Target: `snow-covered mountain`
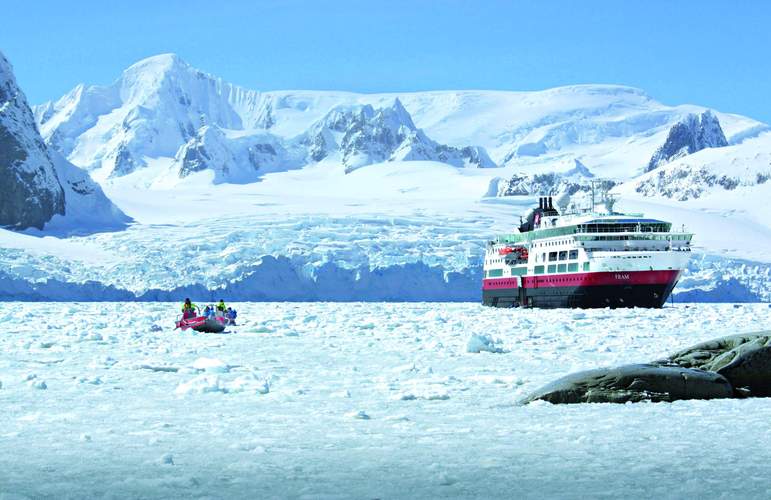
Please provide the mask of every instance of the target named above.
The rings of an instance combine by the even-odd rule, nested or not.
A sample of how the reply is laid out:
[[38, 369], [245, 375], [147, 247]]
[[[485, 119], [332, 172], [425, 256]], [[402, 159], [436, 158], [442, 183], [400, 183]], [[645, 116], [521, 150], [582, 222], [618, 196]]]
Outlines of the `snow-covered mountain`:
[[140, 61], [126, 70], [116, 82], [106, 87], [80, 85], [56, 102], [39, 106], [34, 110], [48, 144], [83, 168], [97, 170], [99, 178], [112, 178], [130, 174], [149, 165], [149, 159], [174, 158], [173, 171], [182, 177], [205, 170], [213, 170], [215, 182], [250, 182], [267, 172], [295, 168], [326, 159], [339, 160], [350, 171], [364, 165], [392, 160], [436, 160], [459, 166], [496, 166], [482, 148], [469, 146], [455, 147], [437, 143], [416, 127], [410, 115], [396, 97], [387, 105], [375, 108], [370, 104], [335, 103], [319, 118], [293, 134], [281, 133], [276, 122], [283, 108], [303, 108], [303, 104], [286, 96], [282, 98], [240, 88], [192, 68], [176, 55], [166, 54]]
[[628, 183], [626, 191], [633, 190], [647, 197], [659, 196], [684, 201], [690, 200], [710, 195], [716, 195], [741, 188], [749, 197], [753, 187], [765, 184], [771, 177], [771, 133], [763, 133], [757, 137], [746, 140], [739, 144], [722, 147], [718, 149], [708, 148], [690, 155], [679, 158], [644, 175]]
[[48, 143], [78, 166], [89, 170], [104, 169], [108, 175], [124, 175], [147, 165], [145, 157], [174, 157], [180, 146], [196, 136], [196, 131], [203, 126], [212, 125], [225, 128], [240, 129], [254, 124], [243, 121], [251, 117], [260, 95], [229, 84], [196, 70], [174, 55], [167, 54], [146, 59], [129, 67], [116, 82], [107, 87], [80, 85], [54, 103], [47, 103], [34, 109], [42, 134]]
[[578, 160], [574, 160], [563, 165], [557, 164], [554, 171], [533, 174], [525, 172], [515, 173], [511, 178], [506, 180], [497, 178], [492, 181], [487, 196], [498, 196], [502, 197], [517, 196], [541, 196], [548, 195], [554, 198], [554, 205], [563, 211], [569, 209], [576, 209], [588, 206], [589, 194], [592, 190], [593, 182], [599, 200], [600, 195], [606, 193], [616, 185], [616, 181], [605, 179], [599, 179], [584, 165]]
[[297, 168], [304, 164], [304, 153], [292, 144], [287, 145], [279, 138], [268, 133], [256, 133], [239, 136], [228, 136], [226, 132], [214, 125], [207, 125], [199, 129], [176, 153], [171, 170], [182, 179], [194, 173], [208, 171], [214, 174], [213, 182], [247, 183], [253, 182], [266, 173]]
[[266, 173], [295, 169], [322, 161], [343, 165], [347, 174], [360, 167], [386, 161], [439, 161], [458, 167], [496, 167], [483, 148], [469, 146], [460, 148], [438, 144], [415, 126], [409, 114], [397, 98], [390, 106], [375, 109], [372, 105], [336, 106], [325, 116], [310, 126], [309, 130], [296, 137], [284, 138], [259, 129], [245, 132], [223, 129], [215, 125], [205, 125], [177, 151], [172, 169], [183, 178], [193, 173], [209, 170], [214, 173], [214, 182], [246, 183], [255, 181]]
[[18, 229], [51, 227], [50, 221], [55, 217], [54, 227], [71, 231], [86, 231], [97, 226], [102, 228], [119, 226], [128, 220], [125, 215], [106, 198], [100, 186], [93, 182], [87, 173], [71, 164], [56, 151], [50, 151], [40, 136], [31, 110], [23, 93], [16, 83], [11, 65], [0, 52], [0, 175], [4, 180], [4, 192], [0, 199], [0, 225]]
[[[553, 162], [579, 160], [599, 176], [626, 180], [636, 175], [668, 137], [673, 126], [706, 109], [695, 106], [663, 106], [639, 89], [609, 85], [579, 85], [536, 92], [452, 91], [388, 94], [360, 94], [330, 91], [254, 91], [235, 86], [191, 67], [177, 56], [165, 53], [133, 64], [110, 86], [79, 86], [59, 100], [34, 108], [44, 139], [76, 165], [92, 171], [97, 179], [117, 178], [150, 165], [177, 163], [173, 168], [162, 169], [165, 176], [208, 169], [218, 172], [214, 182], [227, 182], [233, 158], [248, 157], [250, 144], [256, 146], [264, 171], [298, 167], [326, 160], [344, 164], [349, 172], [363, 165], [391, 160], [432, 160], [460, 166], [506, 166], [516, 170], [548, 172]], [[768, 127], [746, 117], [714, 112], [731, 143], [754, 137]], [[199, 154], [203, 137], [218, 142], [223, 158], [215, 161], [216, 154]], [[234, 176], [232, 182], [243, 182], [256, 176], [249, 168]], [[180, 166], [185, 154], [192, 154], [193, 169]], [[278, 143], [289, 153], [288, 158], [270, 152]], [[214, 129], [220, 129], [223, 137], [217, 138]]]
[[483, 148], [469, 146], [458, 148], [439, 144], [428, 138], [424, 132], [416, 127], [410, 115], [397, 97], [390, 106], [376, 109], [371, 104], [357, 105], [346, 107], [340, 106], [333, 109], [323, 118], [314, 124], [300, 141], [309, 147], [309, 156], [311, 160], [318, 161], [334, 156], [346, 167], [346, 171], [350, 172], [360, 167], [385, 161], [438, 161], [458, 167], [470, 166], [483, 167], [496, 167]]
[[654, 154], [648, 164], [646, 171], [650, 171], [676, 159], [692, 154], [707, 148], [714, 148], [727, 146], [728, 144], [718, 119], [711, 111], [706, 111], [698, 115], [692, 113], [671, 128], [665, 142]]
[[573, 167], [563, 171], [558, 170], [539, 174], [531, 174], [524, 172], [518, 172], [505, 182], [498, 182], [497, 196], [518, 196], [559, 195], [566, 194], [571, 195], [590, 186], [590, 182], [595, 176], [589, 169], [578, 160], [574, 160]]

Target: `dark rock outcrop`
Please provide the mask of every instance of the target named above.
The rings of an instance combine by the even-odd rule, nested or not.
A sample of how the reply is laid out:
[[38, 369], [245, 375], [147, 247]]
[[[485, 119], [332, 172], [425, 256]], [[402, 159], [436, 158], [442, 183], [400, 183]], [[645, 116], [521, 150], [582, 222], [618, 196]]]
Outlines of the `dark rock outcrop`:
[[731, 398], [734, 394], [733, 388], [727, 379], [717, 373], [674, 366], [660, 366], [649, 364], [640, 364], [609, 368], [604, 368], [574, 373], [553, 382], [539, 389], [521, 402], [526, 403], [541, 400], [556, 404], [593, 403], [620, 403], [645, 401], [658, 402], [670, 402], [678, 400]]
[[557, 404], [601, 402], [618, 403], [646, 401], [657, 402], [668, 402], [687, 399], [713, 399], [739, 397], [771, 397], [771, 330], [724, 337], [701, 343], [675, 353], [667, 358], [649, 364], [629, 365], [613, 368], [604, 368], [574, 373], [548, 384], [522, 400], [523, 405], [540, 399]]
[[40, 228], [56, 214], [63, 214], [65, 203], [64, 192], [57, 176], [55, 167], [44, 143], [38, 132], [33, 115], [24, 95], [16, 83], [10, 64], [0, 52], [0, 176], [3, 180], [3, 190], [0, 196], [0, 225], [17, 229], [32, 227]]
[[671, 128], [664, 144], [654, 153], [645, 170], [647, 172], [673, 160], [709, 148], [728, 146], [727, 141], [717, 117], [708, 110], [699, 115], [691, 114]]
[[678, 352], [658, 363], [667, 366], [676, 366], [711, 371], [724, 376], [743, 395], [748, 396], [771, 397], [771, 330], [763, 332], [742, 334], [725, 337], [698, 344]]

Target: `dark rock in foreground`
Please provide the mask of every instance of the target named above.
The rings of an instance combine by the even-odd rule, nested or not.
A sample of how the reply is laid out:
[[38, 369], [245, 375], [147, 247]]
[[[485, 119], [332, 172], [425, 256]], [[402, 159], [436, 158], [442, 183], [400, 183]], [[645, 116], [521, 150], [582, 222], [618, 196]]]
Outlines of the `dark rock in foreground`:
[[687, 399], [712, 399], [738, 397], [771, 397], [771, 330], [724, 337], [701, 343], [678, 352], [665, 359], [648, 364], [632, 365], [591, 370], [568, 375], [545, 386], [523, 400], [524, 404], [538, 400], [542, 400], [557, 404], [600, 402], [620, 403], [644, 401], [665, 402]]
[[721, 375], [711, 372], [674, 366], [660, 366], [649, 364], [637, 364], [611, 368], [604, 368], [574, 373], [548, 384], [535, 392], [521, 402], [525, 404], [538, 400], [543, 400], [555, 404], [592, 403], [620, 403], [645, 401], [658, 402], [669, 402], [688, 399], [713, 399], [734, 397], [734, 391], [728, 380]]
[[672, 355], [668, 358], [656, 363], [665, 366], [678, 366], [715, 372], [726, 378], [741, 393], [746, 396], [754, 396], [767, 397], [771, 396], [771, 331], [764, 331], [730, 336], [716, 339], [695, 345]]

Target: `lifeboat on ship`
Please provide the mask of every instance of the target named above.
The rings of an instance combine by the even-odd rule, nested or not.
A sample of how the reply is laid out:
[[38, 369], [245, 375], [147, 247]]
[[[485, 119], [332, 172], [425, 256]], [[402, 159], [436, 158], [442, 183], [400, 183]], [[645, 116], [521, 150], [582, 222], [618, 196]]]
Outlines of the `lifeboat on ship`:
[[505, 246], [498, 251], [499, 255], [503, 256], [507, 262], [527, 262], [529, 256], [527, 248], [520, 246]]

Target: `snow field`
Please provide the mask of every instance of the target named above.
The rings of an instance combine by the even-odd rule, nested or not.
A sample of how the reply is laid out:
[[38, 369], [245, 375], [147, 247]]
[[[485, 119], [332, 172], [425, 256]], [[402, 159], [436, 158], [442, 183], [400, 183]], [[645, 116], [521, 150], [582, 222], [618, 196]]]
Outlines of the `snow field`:
[[[758, 330], [770, 324], [771, 310], [767, 305], [678, 305], [658, 310], [497, 310], [473, 304], [251, 303], [236, 304], [242, 324], [226, 335], [172, 331], [178, 304], [0, 303], [0, 321], [7, 326], [0, 339], [0, 496], [76, 498], [102, 496], [255, 498], [274, 497], [312, 498], [563, 497], [764, 497], [770, 495], [766, 472], [771, 453], [771, 400], [686, 401], [668, 404], [554, 406], [544, 403], [521, 407], [516, 402], [535, 388], [567, 373], [600, 366], [649, 361], [696, 342], [731, 333]], [[474, 337], [487, 338], [503, 352], [467, 352]]]

